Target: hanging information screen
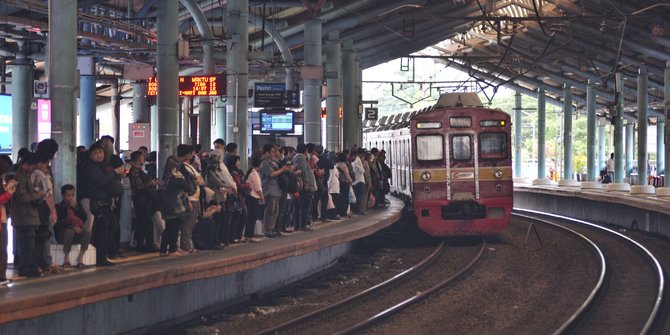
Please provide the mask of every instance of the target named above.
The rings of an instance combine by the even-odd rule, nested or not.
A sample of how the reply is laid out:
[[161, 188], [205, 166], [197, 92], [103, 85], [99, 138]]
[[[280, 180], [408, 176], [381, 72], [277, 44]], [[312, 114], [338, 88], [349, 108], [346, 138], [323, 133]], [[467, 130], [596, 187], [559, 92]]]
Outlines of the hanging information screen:
[[[208, 76], [180, 76], [178, 84], [179, 96], [226, 96], [226, 90], [225, 92], [226, 85], [225, 76], [221, 75], [212, 75]], [[148, 80], [148, 96], [157, 96], [158, 88], [156, 77], [150, 77]]]

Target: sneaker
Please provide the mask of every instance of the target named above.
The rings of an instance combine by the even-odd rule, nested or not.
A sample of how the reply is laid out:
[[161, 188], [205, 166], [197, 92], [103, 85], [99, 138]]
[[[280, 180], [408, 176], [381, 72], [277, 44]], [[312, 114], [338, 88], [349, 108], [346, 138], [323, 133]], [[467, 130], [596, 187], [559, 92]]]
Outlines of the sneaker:
[[0, 286], [2, 286], [6, 285], [11, 282], [11, 280], [4, 278], [0, 278]]
[[260, 238], [252, 237], [253, 238], [249, 238], [249, 242], [256, 243], [260, 243], [261, 241], [261, 239]]
[[268, 238], [275, 238], [279, 236], [277, 233], [273, 232], [267, 232], [269, 233], [265, 233], [265, 237]]
[[303, 231], [314, 231], [314, 229], [309, 226], [307, 226], [301, 229]]

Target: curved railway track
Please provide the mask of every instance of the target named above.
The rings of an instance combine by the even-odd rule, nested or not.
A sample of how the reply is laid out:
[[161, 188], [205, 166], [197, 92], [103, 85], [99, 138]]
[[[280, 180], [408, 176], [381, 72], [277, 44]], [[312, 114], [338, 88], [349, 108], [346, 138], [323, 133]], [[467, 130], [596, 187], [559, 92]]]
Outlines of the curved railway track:
[[554, 333], [599, 334], [612, 333], [645, 334], [652, 332], [655, 326], [662, 321], [659, 317], [665, 289], [665, 279], [663, 270], [657, 258], [641, 244], [616, 231], [584, 221], [541, 212], [516, 209], [514, 215], [545, 224], [579, 236], [588, 243], [600, 260], [599, 278], [587, 298]]
[[[428, 297], [453, 282], [463, 277], [477, 262], [482, 257], [487, 245], [483, 239], [470, 262], [448, 277], [437, 282], [427, 287], [425, 284], [417, 286], [417, 281], [423, 281], [422, 274], [429, 273], [431, 268], [441, 265], [440, 258], [445, 257], [445, 242], [441, 243], [431, 254], [416, 265], [401, 273], [383, 282], [340, 301], [299, 317], [264, 330], [257, 334], [268, 334], [313, 333], [307, 329], [315, 329], [314, 333], [325, 331], [317, 324], [318, 320], [329, 317], [336, 317], [346, 320], [358, 320], [356, 321], [343, 323], [340, 329], [328, 330], [329, 333], [340, 334], [349, 334], [371, 326], [381, 321], [385, 318], [407, 307]], [[402, 287], [407, 287], [415, 293], [402, 301], [397, 301], [383, 308], [379, 308], [380, 295], [391, 289], [398, 290]], [[370, 307], [363, 307], [369, 304], [376, 305], [374, 313], [368, 313]], [[417, 292], [416, 287], [424, 287], [424, 289]]]

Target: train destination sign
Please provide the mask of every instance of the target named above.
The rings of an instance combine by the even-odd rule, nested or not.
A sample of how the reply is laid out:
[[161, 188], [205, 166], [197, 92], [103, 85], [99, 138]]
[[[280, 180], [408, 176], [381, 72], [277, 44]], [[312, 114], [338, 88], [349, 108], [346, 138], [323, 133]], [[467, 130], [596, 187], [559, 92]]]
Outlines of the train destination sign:
[[[178, 87], [180, 96], [221, 96], [226, 94], [225, 90], [226, 86], [225, 76], [221, 75], [212, 75], [208, 76], [179, 76], [179, 83]], [[148, 96], [156, 96], [158, 89], [156, 77], [150, 77], [148, 80]]]
[[254, 107], [259, 108], [286, 107], [300, 107], [300, 101], [299, 92], [294, 90], [286, 90], [285, 83], [255, 83], [254, 88]]

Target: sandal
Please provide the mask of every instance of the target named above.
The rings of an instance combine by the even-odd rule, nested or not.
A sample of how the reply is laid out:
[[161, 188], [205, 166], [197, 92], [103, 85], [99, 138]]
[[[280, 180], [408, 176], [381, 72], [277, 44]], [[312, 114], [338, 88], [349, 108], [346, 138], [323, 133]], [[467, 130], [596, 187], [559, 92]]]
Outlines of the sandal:
[[72, 267], [71, 263], [67, 262], [68, 263], [64, 263], [62, 267], [65, 268], [70, 268]]
[[86, 268], [86, 265], [83, 263], [79, 263], [75, 266], [78, 268], [83, 269], [81, 268]]

